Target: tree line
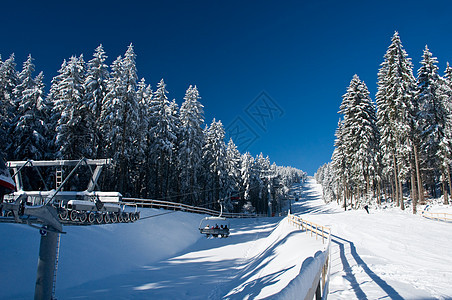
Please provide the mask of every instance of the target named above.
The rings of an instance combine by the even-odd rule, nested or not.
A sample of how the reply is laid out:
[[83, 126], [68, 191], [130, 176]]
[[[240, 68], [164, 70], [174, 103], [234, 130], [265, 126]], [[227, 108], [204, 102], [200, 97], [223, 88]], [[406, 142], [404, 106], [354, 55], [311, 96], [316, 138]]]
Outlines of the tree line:
[[[71, 57], [63, 62], [57, 76], [52, 79], [49, 92], [45, 93], [42, 72], [35, 76], [34, 59], [29, 55], [21, 71], [17, 71], [14, 54], [4, 61], [0, 59], [0, 154], [8, 160], [25, 160], [99, 158], [112, 158], [114, 164], [105, 171], [100, 184], [100, 189], [120, 191], [124, 196], [159, 199], [218, 208], [218, 201], [223, 199], [226, 210], [239, 212], [245, 210], [260, 213], [266, 213], [270, 204], [275, 210], [286, 196], [290, 185], [304, 178], [305, 173], [295, 168], [277, 166], [261, 154], [255, 157], [247, 153], [241, 154], [231, 139], [226, 145], [224, 128], [221, 122], [214, 119], [210, 125], [204, 124], [204, 110], [197, 87], [189, 85], [180, 108], [175, 100], [169, 101], [164, 79], [158, 83], [155, 90], [142, 79], [138, 79], [135, 54], [132, 45], [108, 67], [106, 54], [101, 44], [94, 52], [93, 57], [86, 63], [83, 55]], [[72, 187], [81, 188], [88, 178], [81, 171], [71, 181]], [[30, 188], [37, 188], [29, 181]], [[48, 181], [54, 174], [48, 173]]]
[[395, 31], [378, 73], [378, 87], [374, 103], [364, 82], [355, 74], [342, 99], [339, 113], [341, 117], [338, 123], [331, 162], [320, 167], [315, 176], [317, 181], [322, 184], [326, 201], [336, 201], [346, 207], [356, 207], [361, 203], [392, 201], [403, 210], [407, 201], [411, 201], [414, 214], [419, 203], [425, 203], [427, 197], [443, 197], [443, 203], [448, 204], [451, 193], [452, 131], [452, 68], [447, 64], [443, 76], [439, 76], [437, 60], [425, 45], [416, 78], [411, 61], [402, 45], [399, 34]]

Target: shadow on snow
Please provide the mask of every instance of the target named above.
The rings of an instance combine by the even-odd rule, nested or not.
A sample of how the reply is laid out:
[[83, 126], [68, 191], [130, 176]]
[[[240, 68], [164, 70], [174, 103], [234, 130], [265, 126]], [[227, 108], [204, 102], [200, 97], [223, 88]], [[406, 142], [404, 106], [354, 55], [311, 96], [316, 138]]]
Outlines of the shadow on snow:
[[351, 286], [355, 294], [358, 299], [367, 299], [368, 297], [360, 287], [359, 283], [357, 281], [355, 276], [352, 271], [352, 268], [347, 260], [345, 250], [346, 246], [349, 246], [351, 254], [355, 260], [358, 264], [366, 273], [382, 290], [386, 292], [388, 296], [392, 299], [399, 300], [403, 300], [399, 293], [395, 290], [387, 283], [372, 271], [362, 259], [358, 254], [355, 247], [353, 242], [344, 239], [334, 235], [332, 235], [332, 242], [338, 245], [340, 250], [340, 256], [344, 271], [346, 275], [345, 277], [351, 284]]

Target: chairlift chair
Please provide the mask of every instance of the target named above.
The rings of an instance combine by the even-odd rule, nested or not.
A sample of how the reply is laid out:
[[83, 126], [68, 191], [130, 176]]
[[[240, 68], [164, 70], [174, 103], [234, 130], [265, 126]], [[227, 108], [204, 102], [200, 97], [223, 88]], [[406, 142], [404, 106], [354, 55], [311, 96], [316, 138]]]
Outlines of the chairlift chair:
[[208, 237], [210, 236], [217, 237], [228, 237], [229, 235], [230, 221], [223, 217], [219, 217], [211, 216], [210, 217], [206, 217], [202, 219], [199, 225], [199, 229], [201, 234], [205, 234], [207, 238]]
[[221, 211], [219, 216], [214, 216], [206, 217], [202, 219], [199, 225], [199, 229], [201, 234], [205, 234], [207, 237], [211, 236], [216, 237], [220, 236], [221, 237], [229, 237], [230, 222], [224, 217], [222, 217], [223, 208], [220, 202], [220, 207]]

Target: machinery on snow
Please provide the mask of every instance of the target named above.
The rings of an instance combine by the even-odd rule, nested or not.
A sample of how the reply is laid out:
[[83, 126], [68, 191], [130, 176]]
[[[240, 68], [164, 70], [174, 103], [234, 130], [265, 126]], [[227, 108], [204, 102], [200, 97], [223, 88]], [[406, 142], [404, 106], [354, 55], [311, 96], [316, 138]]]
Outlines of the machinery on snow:
[[[122, 201], [122, 195], [118, 192], [106, 192], [94, 191], [102, 169], [106, 165], [111, 163], [111, 159], [83, 159], [77, 160], [33, 161], [11, 161], [6, 164], [14, 171], [13, 182], [6, 172], [1, 171], [0, 180], [0, 187], [16, 188], [16, 191], [5, 195], [0, 207], [0, 222], [27, 224], [34, 227], [51, 231], [63, 232], [62, 225], [85, 225], [104, 224], [120, 222], [134, 222], [140, 218], [140, 213], [135, 209], [126, 206]], [[55, 167], [55, 189], [38, 191], [24, 191], [22, 173], [26, 167], [38, 168], [43, 167]], [[81, 165], [87, 165], [91, 171], [91, 176], [87, 189], [83, 191], [66, 191], [62, 188]], [[74, 167], [67, 177], [63, 178], [62, 167]], [[94, 172], [90, 166], [95, 166]], [[41, 174], [37, 171], [43, 182]]]

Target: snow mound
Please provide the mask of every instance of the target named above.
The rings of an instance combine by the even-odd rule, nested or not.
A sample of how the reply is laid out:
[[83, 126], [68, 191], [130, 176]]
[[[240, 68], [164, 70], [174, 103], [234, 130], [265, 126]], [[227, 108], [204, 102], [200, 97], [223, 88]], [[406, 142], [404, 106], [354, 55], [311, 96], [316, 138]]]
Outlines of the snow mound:
[[[57, 275], [57, 296], [60, 289], [64, 289], [117, 274], [125, 273], [138, 267], [158, 261], [172, 256], [193, 244], [201, 238], [197, 228], [200, 220], [203, 216], [189, 213], [177, 212], [166, 214], [168, 211], [152, 209], [141, 209], [141, 215], [142, 219], [134, 223], [87, 226], [65, 226], [64, 230], [68, 233], [61, 236], [59, 263]], [[2, 246], [0, 250], [0, 264], [2, 271], [0, 275], [0, 281], [5, 288], [0, 288], [0, 299], [29, 299], [33, 297], [35, 285], [40, 238], [39, 231], [28, 226], [12, 224], [0, 224], [0, 233], [2, 240]]]

